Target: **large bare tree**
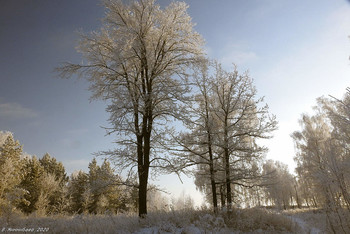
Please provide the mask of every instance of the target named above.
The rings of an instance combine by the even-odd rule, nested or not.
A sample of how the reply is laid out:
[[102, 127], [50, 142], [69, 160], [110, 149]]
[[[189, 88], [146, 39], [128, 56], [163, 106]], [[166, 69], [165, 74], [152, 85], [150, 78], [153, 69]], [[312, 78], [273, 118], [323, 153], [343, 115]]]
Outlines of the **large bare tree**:
[[195, 57], [202, 54], [202, 40], [199, 34], [194, 31], [191, 18], [187, 13], [188, 6], [182, 2], [173, 2], [163, 10], [152, 0], [146, 0], [134, 1], [129, 4], [125, 4], [120, 0], [104, 0], [103, 2], [107, 10], [102, 27], [99, 31], [88, 34], [81, 34], [78, 50], [84, 57], [84, 63], [80, 64], [66, 63], [58, 69], [62, 77], [68, 77], [76, 73], [90, 81], [93, 98], [98, 98], [108, 101], [107, 111], [110, 112], [111, 131], [119, 134], [117, 142], [118, 148], [112, 152], [118, 166], [130, 170], [137, 167], [139, 195], [139, 213], [141, 217], [147, 214], [147, 189], [150, 167], [155, 166], [166, 167], [170, 161], [164, 156], [156, 155], [157, 141], [163, 139], [164, 126], [168, 121], [178, 118], [181, 114], [180, 104], [188, 91], [186, 69], [194, 61]]

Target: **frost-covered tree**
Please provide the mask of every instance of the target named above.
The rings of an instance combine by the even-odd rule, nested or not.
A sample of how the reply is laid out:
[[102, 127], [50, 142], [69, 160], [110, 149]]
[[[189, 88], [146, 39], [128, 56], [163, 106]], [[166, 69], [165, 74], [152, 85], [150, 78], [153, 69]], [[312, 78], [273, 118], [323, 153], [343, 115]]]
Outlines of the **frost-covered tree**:
[[155, 187], [150, 186], [148, 193], [149, 193], [148, 200], [148, 206], [151, 211], [169, 211], [170, 205], [168, 200], [167, 197], [163, 196], [161, 192], [162, 191], [157, 190], [157, 188]]
[[12, 134], [11, 134], [6, 137], [6, 139], [0, 147], [0, 171], [1, 175], [0, 184], [1, 182], [0, 191], [0, 197], [3, 197], [5, 193], [12, 189], [12, 188], [18, 184], [21, 178], [20, 170], [21, 168], [20, 157], [22, 153], [22, 147], [19, 142], [14, 140]]
[[67, 206], [65, 197], [66, 193], [66, 187], [60, 186], [60, 181], [56, 180], [55, 175], [48, 173], [44, 172], [39, 185], [37, 189], [41, 192], [40, 193], [37, 201], [35, 204], [35, 209], [37, 214], [42, 215], [62, 214], [66, 210]]
[[335, 176], [337, 184], [340, 190], [347, 208], [350, 213], [350, 193], [349, 189], [350, 183], [350, 171], [349, 167], [350, 163], [350, 97], [350, 90], [348, 87], [347, 91], [342, 100], [334, 98], [330, 99], [322, 98], [318, 99], [318, 103], [322, 106], [329, 120], [332, 127], [331, 134], [332, 141], [330, 142], [331, 146], [329, 150], [330, 158], [330, 167]]
[[90, 197], [89, 212], [92, 213], [97, 213], [98, 208], [97, 205], [101, 194], [99, 190], [99, 183], [98, 176], [98, 172], [100, 168], [97, 164], [97, 161], [94, 157], [93, 159], [89, 164], [88, 168], [89, 168], [88, 178], [89, 186], [89, 191], [91, 198]]
[[124, 195], [121, 190], [122, 186], [119, 176], [115, 175], [113, 170], [110, 166], [110, 163], [105, 159], [101, 166], [98, 166], [95, 157], [89, 165], [89, 171], [88, 178], [89, 188], [88, 192], [90, 193], [89, 204], [89, 213], [103, 213], [107, 211], [117, 213], [123, 206], [122, 202], [123, 200], [122, 196]]
[[[19, 206], [22, 211], [29, 214], [37, 210], [38, 205], [42, 208], [48, 204], [37, 204], [39, 198], [42, 193], [42, 181], [44, 177], [44, 170], [42, 166], [41, 166], [37, 157], [33, 156], [32, 158], [28, 158], [24, 159], [24, 168], [23, 166], [24, 175], [23, 179], [20, 184], [21, 188], [25, 189], [27, 191], [24, 197], [27, 202], [22, 202]], [[42, 199], [41, 199], [41, 202], [47, 202]]]
[[193, 101], [188, 104], [187, 108], [188, 116], [186, 119], [185, 123], [190, 132], [185, 133], [175, 138], [178, 145], [183, 149], [179, 152], [185, 152], [185, 155], [179, 155], [184, 158], [183, 163], [184, 167], [190, 165], [197, 165], [198, 169], [196, 173], [196, 185], [203, 192], [209, 195], [211, 201], [215, 212], [217, 212], [218, 205], [215, 172], [217, 170], [216, 165], [218, 157], [215, 155], [214, 146], [215, 123], [211, 104], [212, 92], [210, 84], [210, 77], [209, 72], [210, 62], [206, 59], [201, 59], [194, 68], [193, 79], [194, 87], [197, 91], [193, 97]]
[[2, 146], [5, 142], [9, 135], [10, 137], [10, 134], [13, 138], [13, 134], [11, 132], [7, 131], [0, 131], [0, 146]]
[[171, 210], [193, 210], [194, 208], [194, 201], [192, 197], [184, 192], [183, 190], [180, 195], [177, 197], [172, 197], [171, 201], [171, 205], [170, 205]]
[[66, 176], [65, 169], [62, 163], [57, 161], [56, 158], [52, 157], [50, 154], [46, 153], [39, 161], [45, 172], [45, 178], [44, 183], [46, 183], [45, 188], [50, 188], [50, 193], [45, 193], [46, 195], [51, 194], [47, 198], [49, 202], [48, 207], [48, 211], [51, 213], [62, 213], [65, 206], [66, 200], [66, 185], [68, 181], [68, 177]]
[[248, 73], [239, 74], [236, 68], [231, 72], [226, 72], [218, 62], [215, 66], [214, 80], [212, 81], [214, 101], [213, 106], [216, 119], [218, 123], [217, 132], [218, 139], [216, 144], [221, 150], [222, 160], [225, 173], [225, 179], [227, 202], [229, 209], [232, 205], [232, 192], [231, 185], [233, 182], [243, 185], [245, 180], [254, 177], [254, 171], [250, 169], [257, 168], [251, 162], [260, 161], [266, 148], [260, 146], [256, 143], [256, 139], [265, 138], [270, 138], [269, 133], [276, 129], [277, 123], [274, 116], [269, 114], [267, 105], [263, 105], [263, 98], [257, 98], [257, 92]]
[[[34, 156], [29, 158], [23, 158], [24, 167], [23, 165], [23, 178], [20, 183], [20, 188], [24, 189], [26, 192], [24, 196], [24, 200], [18, 206], [22, 211], [28, 214], [34, 212], [35, 212], [39, 215], [55, 214], [62, 213], [65, 209], [67, 205], [65, 203], [68, 201], [65, 199], [66, 193], [66, 184], [62, 182], [62, 178], [58, 179], [54, 173], [49, 173], [42, 164], [41, 161], [42, 159], [46, 160], [49, 159], [47, 153], [46, 157], [44, 156], [41, 160]], [[50, 156], [51, 161], [56, 163], [56, 160]], [[56, 164], [61, 165], [61, 162]]]
[[104, 160], [98, 172], [98, 180], [100, 189], [100, 193], [104, 196], [106, 205], [105, 206], [104, 211], [109, 211], [115, 213], [119, 212], [123, 206], [122, 201], [123, 201], [122, 196], [124, 195], [121, 190], [122, 190], [121, 178], [115, 174], [113, 169], [111, 167], [109, 161], [105, 160]]
[[23, 193], [24, 191], [18, 186], [21, 181], [23, 177], [22, 164], [21, 158], [22, 152], [22, 147], [18, 141], [15, 141], [12, 134], [8, 132], [6, 133], [0, 132], [0, 180], [0, 207], [2, 210], [6, 206], [7, 208], [11, 207], [20, 200], [22, 200]]
[[147, 187], [150, 167], [157, 166], [166, 167], [168, 161], [159, 155], [155, 155], [157, 140], [161, 140], [164, 129], [163, 125], [173, 118], [177, 118], [182, 114], [179, 105], [188, 91], [186, 84], [186, 69], [202, 51], [202, 40], [199, 34], [194, 31], [191, 18], [187, 13], [187, 5], [182, 2], [173, 2], [163, 10], [152, 0], [133, 1], [129, 4], [125, 4], [120, 0], [104, 0], [103, 2], [107, 10], [102, 27], [99, 31], [81, 35], [78, 50], [83, 54], [85, 62], [81, 64], [66, 64], [58, 69], [62, 77], [68, 77], [75, 73], [86, 78], [90, 82], [93, 93], [93, 98], [100, 98], [110, 103], [107, 110], [111, 115], [112, 132], [118, 132], [118, 149], [112, 152], [118, 165], [122, 168], [136, 168], [138, 175], [139, 197], [139, 216], [147, 215]]
[[309, 185], [313, 188], [313, 193], [317, 194], [318, 200], [325, 205], [332, 201], [332, 195], [330, 195], [331, 190], [334, 191], [333, 184], [335, 178], [333, 173], [330, 169], [331, 152], [329, 152], [331, 145], [331, 127], [327, 122], [323, 114], [320, 113], [313, 116], [303, 115], [301, 122], [302, 127], [302, 131], [294, 132], [293, 137], [296, 145], [297, 151], [295, 159], [297, 163], [297, 169], [300, 175], [300, 179], [307, 180]]
[[240, 186], [252, 186], [252, 182], [258, 177], [259, 167], [265, 148], [255, 143], [257, 138], [270, 138], [269, 133], [277, 128], [275, 118], [269, 114], [267, 105], [263, 105], [263, 98], [256, 98], [256, 90], [252, 84], [252, 80], [247, 73], [240, 75], [235, 67], [234, 72], [228, 72], [222, 68], [221, 63], [203, 61], [194, 74], [194, 82], [197, 93], [193, 101], [188, 108], [190, 115], [186, 122], [190, 131], [182, 135], [177, 141], [187, 153], [184, 162], [189, 161], [189, 165], [198, 164], [196, 174], [196, 185], [212, 199], [214, 210], [217, 206], [217, 194], [220, 194], [221, 204], [232, 207], [232, 186], [236, 187], [238, 192]]

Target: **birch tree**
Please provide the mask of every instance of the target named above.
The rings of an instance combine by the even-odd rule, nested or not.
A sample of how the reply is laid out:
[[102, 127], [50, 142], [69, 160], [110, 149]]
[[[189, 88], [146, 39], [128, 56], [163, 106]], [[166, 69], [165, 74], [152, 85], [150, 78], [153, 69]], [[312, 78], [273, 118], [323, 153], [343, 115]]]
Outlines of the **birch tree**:
[[349, 192], [350, 172], [348, 168], [350, 160], [348, 139], [349, 108], [348, 93], [343, 100], [320, 98], [318, 100], [318, 104], [315, 108], [315, 115], [308, 115], [304, 114], [300, 122], [302, 129], [293, 133], [293, 138], [297, 149], [295, 160], [297, 163], [297, 170], [299, 178], [303, 185], [308, 185], [314, 205], [320, 206], [325, 209], [327, 216], [329, 227], [332, 232], [342, 232], [347, 233], [350, 229], [350, 225], [348, 225], [350, 218], [349, 212], [350, 208]]
[[202, 51], [202, 40], [199, 34], [194, 31], [191, 18], [187, 13], [187, 5], [182, 2], [173, 2], [163, 10], [152, 0], [146, 0], [134, 1], [129, 4], [125, 4], [120, 0], [104, 0], [103, 3], [107, 11], [103, 21], [103, 26], [99, 31], [88, 34], [82, 34], [77, 50], [83, 54], [85, 63], [81, 64], [67, 63], [57, 69], [63, 77], [69, 77], [73, 74], [77, 73], [85, 78], [90, 82], [93, 93], [92, 98], [99, 98], [109, 102], [107, 110], [110, 114], [111, 132], [117, 132], [118, 136], [117, 144], [119, 148], [111, 152], [116, 159], [117, 165], [124, 169], [137, 169], [139, 194], [139, 217], [147, 215], [147, 189], [150, 167], [155, 166], [166, 167], [169, 161], [155, 153], [157, 142], [165, 134], [163, 125], [182, 114], [179, 105], [188, 91], [186, 84], [186, 69]]
[[330, 163], [332, 171], [335, 175], [336, 180], [339, 187], [341, 191], [344, 201], [349, 211], [350, 211], [350, 194], [348, 188], [350, 185], [350, 172], [349, 168], [350, 162], [350, 90], [348, 87], [347, 91], [342, 100], [332, 97], [332, 99], [321, 98], [317, 101], [322, 107], [326, 113], [332, 127], [331, 135], [332, 139], [330, 151]]

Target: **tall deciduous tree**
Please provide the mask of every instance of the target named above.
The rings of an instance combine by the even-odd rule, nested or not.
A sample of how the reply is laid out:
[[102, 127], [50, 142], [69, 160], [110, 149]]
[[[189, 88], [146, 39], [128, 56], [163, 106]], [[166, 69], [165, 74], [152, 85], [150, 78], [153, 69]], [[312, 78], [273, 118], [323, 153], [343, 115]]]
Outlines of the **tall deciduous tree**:
[[[207, 146], [206, 152], [211, 180], [217, 184], [225, 184], [226, 190], [225, 194], [221, 191], [222, 197], [227, 197], [227, 204], [230, 208], [232, 204], [232, 184], [241, 185], [245, 185], [248, 180], [254, 179], [257, 175], [257, 164], [262, 158], [265, 148], [261, 147], [256, 144], [256, 139], [261, 138], [270, 138], [269, 133], [276, 129], [276, 121], [274, 116], [269, 115], [268, 109], [267, 105], [262, 105], [263, 99], [256, 97], [256, 90], [252, 83], [252, 80], [247, 73], [240, 75], [235, 67], [233, 72], [228, 72], [222, 68], [220, 63], [214, 62], [212, 66], [212, 75], [208, 75], [208, 71], [202, 74], [201, 84], [197, 85], [200, 91], [200, 100], [197, 96], [197, 105], [202, 110], [197, 112], [202, 113], [197, 122], [203, 124], [200, 127], [201, 131], [192, 132], [198, 139], [206, 136], [205, 140], [198, 141], [199, 144]], [[224, 181], [218, 179], [215, 181], [213, 174], [214, 171], [218, 174], [224, 175]], [[217, 155], [214, 169], [214, 154]], [[212, 184], [213, 197], [214, 199], [214, 187]]]
[[216, 119], [218, 123], [218, 135], [217, 146], [221, 149], [225, 175], [227, 205], [230, 209], [232, 205], [232, 193], [231, 184], [239, 182], [239, 180], [249, 179], [255, 173], [250, 169], [255, 168], [250, 162], [261, 159], [262, 154], [266, 149], [257, 145], [256, 139], [267, 138], [271, 137], [269, 133], [276, 129], [277, 122], [274, 116], [269, 114], [268, 106], [263, 104], [263, 98], [257, 98], [257, 92], [248, 73], [239, 74], [236, 68], [232, 72], [228, 72], [223, 69], [220, 63], [215, 64], [215, 79], [212, 83], [214, 100], [213, 107]]
[[217, 185], [219, 185], [222, 205], [227, 204], [228, 208], [232, 206], [232, 185], [243, 186], [252, 186], [247, 184], [258, 177], [259, 165], [266, 149], [260, 146], [256, 143], [256, 139], [270, 137], [269, 133], [276, 129], [276, 123], [275, 116], [269, 114], [267, 105], [263, 105], [263, 98], [257, 98], [256, 90], [253, 85], [252, 80], [247, 73], [240, 75], [235, 67], [233, 72], [228, 72], [222, 68], [221, 64], [217, 62], [210, 63], [205, 60], [201, 60], [194, 75], [195, 90], [198, 90], [193, 102], [189, 108], [191, 113], [187, 121], [190, 131], [177, 138], [177, 142], [189, 153], [185, 157], [188, 165], [198, 164], [198, 169], [196, 176], [196, 184], [202, 189], [208, 191], [207, 185], [210, 183], [205, 180], [210, 180], [211, 194], [209, 197], [212, 197], [214, 210], [217, 208]]
[[156, 139], [161, 139], [162, 130], [160, 126], [173, 118], [177, 118], [181, 113], [179, 104], [187, 92], [186, 79], [186, 69], [196, 56], [202, 53], [202, 40], [199, 34], [194, 31], [191, 18], [187, 13], [187, 5], [182, 2], [173, 2], [163, 10], [152, 0], [133, 1], [128, 5], [119, 0], [104, 0], [103, 2], [107, 10], [101, 29], [88, 35], [82, 34], [78, 49], [83, 54], [86, 61], [84, 64], [66, 64], [58, 69], [63, 77], [68, 77], [75, 73], [85, 77], [91, 83], [92, 97], [107, 100], [111, 103], [106, 110], [111, 114], [110, 120], [113, 126], [113, 131], [118, 132], [120, 137], [117, 144], [121, 147], [113, 152], [120, 166], [126, 168], [137, 167], [139, 192], [139, 216], [147, 215], [147, 189], [150, 166], [163, 166], [168, 161], [161, 157], [156, 157], [153, 150], [156, 145]]

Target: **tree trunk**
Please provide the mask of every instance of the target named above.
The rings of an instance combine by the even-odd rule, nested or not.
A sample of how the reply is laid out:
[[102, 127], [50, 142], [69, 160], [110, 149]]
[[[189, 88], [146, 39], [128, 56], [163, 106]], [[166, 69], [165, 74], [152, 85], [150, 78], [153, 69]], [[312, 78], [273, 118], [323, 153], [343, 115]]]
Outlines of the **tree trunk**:
[[261, 200], [260, 195], [258, 190], [257, 189], [256, 193], [258, 200], [258, 207], [261, 207]]
[[[144, 218], [147, 214], [147, 190], [148, 182], [149, 168], [150, 162], [149, 158], [150, 154], [150, 134], [148, 133], [149, 134], [144, 134], [144, 136], [142, 137], [138, 137], [138, 165], [139, 187], [139, 217]], [[142, 139], [144, 140], [144, 144], [142, 144]]]
[[147, 187], [148, 179], [146, 174], [148, 174], [144, 169], [149, 170], [143, 167], [142, 167], [141, 171], [142, 171], [140, 175], [139, 176], [139, 217], [144, 218], [147, 214]]
[[227, 204], [228, 212], [230, 212], [232, 207], [232, 201], [231, 184], [230, 175], [229, 158], [228, 150], [226, 147], [225, 152], [225, 166], [226, 182], [226, 188]]
[[227, 113], [225, 117], [224, 128], [224, 155], [225, 163], [224, 161], [225, 167], [225, 176], [226, 182], [225, 180], [226, 186], [227, 205], [227, 209], [228, 213], [230, 213], [232, 208], [232, 199], [231, 188], [230, 169], [230, 158], [229, 151], [228, 132], [228, 118]]
[[138, 142], [138, 148], [140, 145], [141, 149], [137, 152], [142, 156], [138, 157], [139, 173], [139, 217], [144, 218], [147, 214], [147, 190], [149, 170], [150, 163], [151, 135], [153, 119], [152, 110], [152, 101], [151, 97], [152, 91], [152, 87], [148, 73], [147, 60], [145, 56], [141, 62], [141, 66], [145, 70], [141, 70], [142, 92], [144, 96], [145, 108], [142, 119], [142, 126], [141, 143]]
[[231, 212], [232, 204], [231, 183], [230, 174], [230, 170], [229, 153], [227, 135], [226, 129], [225, 131], [225, 147], [224, 151], [225, 165], [225, 179], [226, 187], [227, 205], [227, 211], [230, 212]]
[[205, 91], [205, 98], [206, 110], [205, 108], [206, 114], [206, 124], [207, 134], [208, 146], [209, 158], [210, 176], [212, 193], [213, 199], [213, 203], [214, 213], [216, 214], [218, 211], [217, 199], [216, 188], [215, 178], [214, 171], [214, 162], [212, 150], [212, 143], [211, 134], [211, 130], [209, 126], [209, 115], [208, 98]]
[[217, 199], [216, 188], [215, 178], [214, 171], [214, 163], [211, 144], [211, 138], [209, 130], [208, 133], [208, 144], [209, 158], [210, 174], [211, 186], [212, 190], [213, 202], [214, 213], [216, 214], [218, 211]]
[[313, 196], [312, 199], [314, 208], [318, 208], [318, 207], [315, 196]]
[[294, 187], [296, 195], [296, 200], [298, 208], [300, 209], [301, 207], [300, 201], [297, 189], [297, 187], [295, 184]]
[[211, 184], [213, 199], [213, 203], [214, 211], [215, 215], [218, 211], [217, 199], [216, 188], [214, 173], [213, 161], [212, 163], [211, 161], [210, 166], [210, 170]]
[[220, 191], [221, 205], [223, 209], [226, 205], [225, 190], [223, 185], [220, 185]]
[[347, 187], [345, 181], [343, 173], [342, 172], [339, 176], [337, 173], [337, 178], [339, 182], [339, 187], [340, 185], [341, 192], [343, 196], [346, 206], [349, 212], [350, 210], [350, 197], [348, 192], [346, 188]]

